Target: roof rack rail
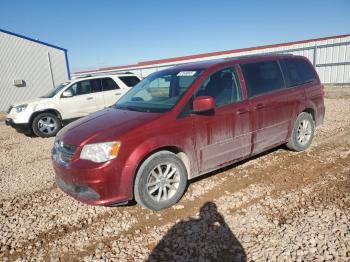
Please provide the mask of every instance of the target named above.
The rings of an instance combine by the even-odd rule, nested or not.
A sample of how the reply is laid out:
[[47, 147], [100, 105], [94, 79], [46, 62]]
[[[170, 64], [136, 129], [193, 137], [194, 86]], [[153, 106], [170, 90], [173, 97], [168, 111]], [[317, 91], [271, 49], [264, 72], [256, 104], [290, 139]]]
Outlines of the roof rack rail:
[[88, 74], [84, 75], [80, 75], [75, 77], [75, 79], [80, 78], [92, 77], [94, 75]]
[[278, 55], [289, 56], [293, 56], [293, 54], [283, 53], [282, 54], [283, 50], [282, 52], [274, 52], [259, 54], [242, 55], [241, 56], [227, 57], [223, 59], [226, 60], [235, 60], [243, 58], [258, 57], [266, 57]]
[[89, 74], [84, 74], [76, 76], [73, 76], [72, 79], [77, 79], [90, 77], [94, 77], [110, 75], [121, 75], [125, 74], [130, 75], [134, 75], [134, 73], [128, 71], [126, 72], [100, 72]]

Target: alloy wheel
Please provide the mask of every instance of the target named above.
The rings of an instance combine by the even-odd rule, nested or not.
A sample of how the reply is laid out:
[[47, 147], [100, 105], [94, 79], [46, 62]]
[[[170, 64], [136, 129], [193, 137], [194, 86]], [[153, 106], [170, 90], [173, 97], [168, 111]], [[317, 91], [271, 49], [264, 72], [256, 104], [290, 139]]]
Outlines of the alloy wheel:
[[38, 122], [38, 127], [39, 131], [45, 134], [50, 134], [54, 133], [57, 128], [57, 124], [55, 120], [52, 117], [48, 116], [44, 116], [46, 117], [42, 117]]
[[148, 195], [154, 200], [158, 202], [165, 201], [171, 199], [175, 195], [178, 190], [180, 183], [180, 175], [178, 170], [174, 164], [170, 163], [163, 163], [158, 165], [150, 172], [148, 177], [146, 186]]
[[297, 129], [297, 141], [302, 145], [304, 145], [308, 143], [311, 137], [312, 133], [312, 127], [310, 121], [306, 119], [305, 119], [301, 121]]

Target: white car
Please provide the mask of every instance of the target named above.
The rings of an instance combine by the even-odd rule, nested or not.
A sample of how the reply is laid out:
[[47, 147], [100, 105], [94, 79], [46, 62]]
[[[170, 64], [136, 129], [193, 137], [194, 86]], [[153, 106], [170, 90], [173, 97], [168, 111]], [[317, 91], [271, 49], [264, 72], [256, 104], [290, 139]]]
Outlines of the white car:
[[34, 133], [36, 135], [42, 137], [48, 137], [53, 136], [66, 124], [74, 120], [110, 106], [114, 104], [123, 94], [140, 81], [138, 76], [131, 74], [119, 74], [117, 75], [108, 75], [88, 77], [74, 79], [63, 83], [45, 95], [39, 98], [14, 104], [9, 109], [6, 118], [6, 124], [11, 126], [20, 132], [28, 134]]

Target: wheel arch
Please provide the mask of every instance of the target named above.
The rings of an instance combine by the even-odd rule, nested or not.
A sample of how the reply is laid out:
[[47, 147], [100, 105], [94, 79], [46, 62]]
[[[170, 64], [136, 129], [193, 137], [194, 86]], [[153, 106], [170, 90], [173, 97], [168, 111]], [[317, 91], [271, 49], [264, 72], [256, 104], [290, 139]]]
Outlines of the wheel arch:
[[310, 114], [315, 122], [316, 122], [315, 115], [315, 110], [311, 107], [307, 107], [301, 112], [305, 112]]
[[51, 113], [57, 116], [62, 123], [62, 117], [59, 111], [55, 109], [51, 108], [47, 108], [49, 109], [45, 109], [33, 112], [33, 113], [30, 117], [29, 122], [31, 125], [33, 121], [36, 116], [43, 113]]
[[138, 162], [137, 166], [133, 171], [133, 177], [131, 181], [129, 182], [132, 182], [131, 192], [133, 200], [135, 196], [134, 187], [137, 175], [138, 172], [143, 163], [150, 157], [156, 153], [164, 151], [173, 153], [179, 157], [182, 161], [183, 162], [187, 172], [187, 179], [190, 180], [193, 176], [193, 172], [191, 169], [191, 163], [190, 158], [187, 153], [183, 152], [185, 151], [180, 148], [181, 147], [170, 145], [166, 146], [162, 146], [155, 148], [146, 154], [143, 155]]
[[176, 146], [161, 146], [163, 147], [159, 147], [153, 150], [144, 156], [140, 162], [139, 162], [137, 167], [135, 171], [134, 180], [139, 169], [144, 162], [150, 157], [154, 154], [163, 151], [167, 151], [173, 153], [179, 157], [182, 161], [185, 167], [187, 172], [187, 176], [188, 180], [192, 178], [191, 166], [191, 162], [189, 156], [180, 148]]

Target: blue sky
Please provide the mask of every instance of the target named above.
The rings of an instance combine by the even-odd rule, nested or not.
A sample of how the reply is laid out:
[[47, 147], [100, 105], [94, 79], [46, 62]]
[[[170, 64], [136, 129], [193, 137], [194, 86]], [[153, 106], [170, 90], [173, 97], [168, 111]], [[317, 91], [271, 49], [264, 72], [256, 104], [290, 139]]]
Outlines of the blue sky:
[[134, 63], [141, 61], [239, 48], [313, 38], [343, 34], [350, 34], [350, 0], [316, 1], [312, 0], [306, 1], [297, 0], [291, 1], [257, 1], [250, 0], [244, 1], [222, 0], [186, 0], [147, 0], [109, 1], [105, 0], [93, 1], [87, 0], [33, 1], [1, 0], [0, 7], [0, 28], [47, 42], [68, 49], [68, 53], [71, 71], [107, 66], [113, 66]]

